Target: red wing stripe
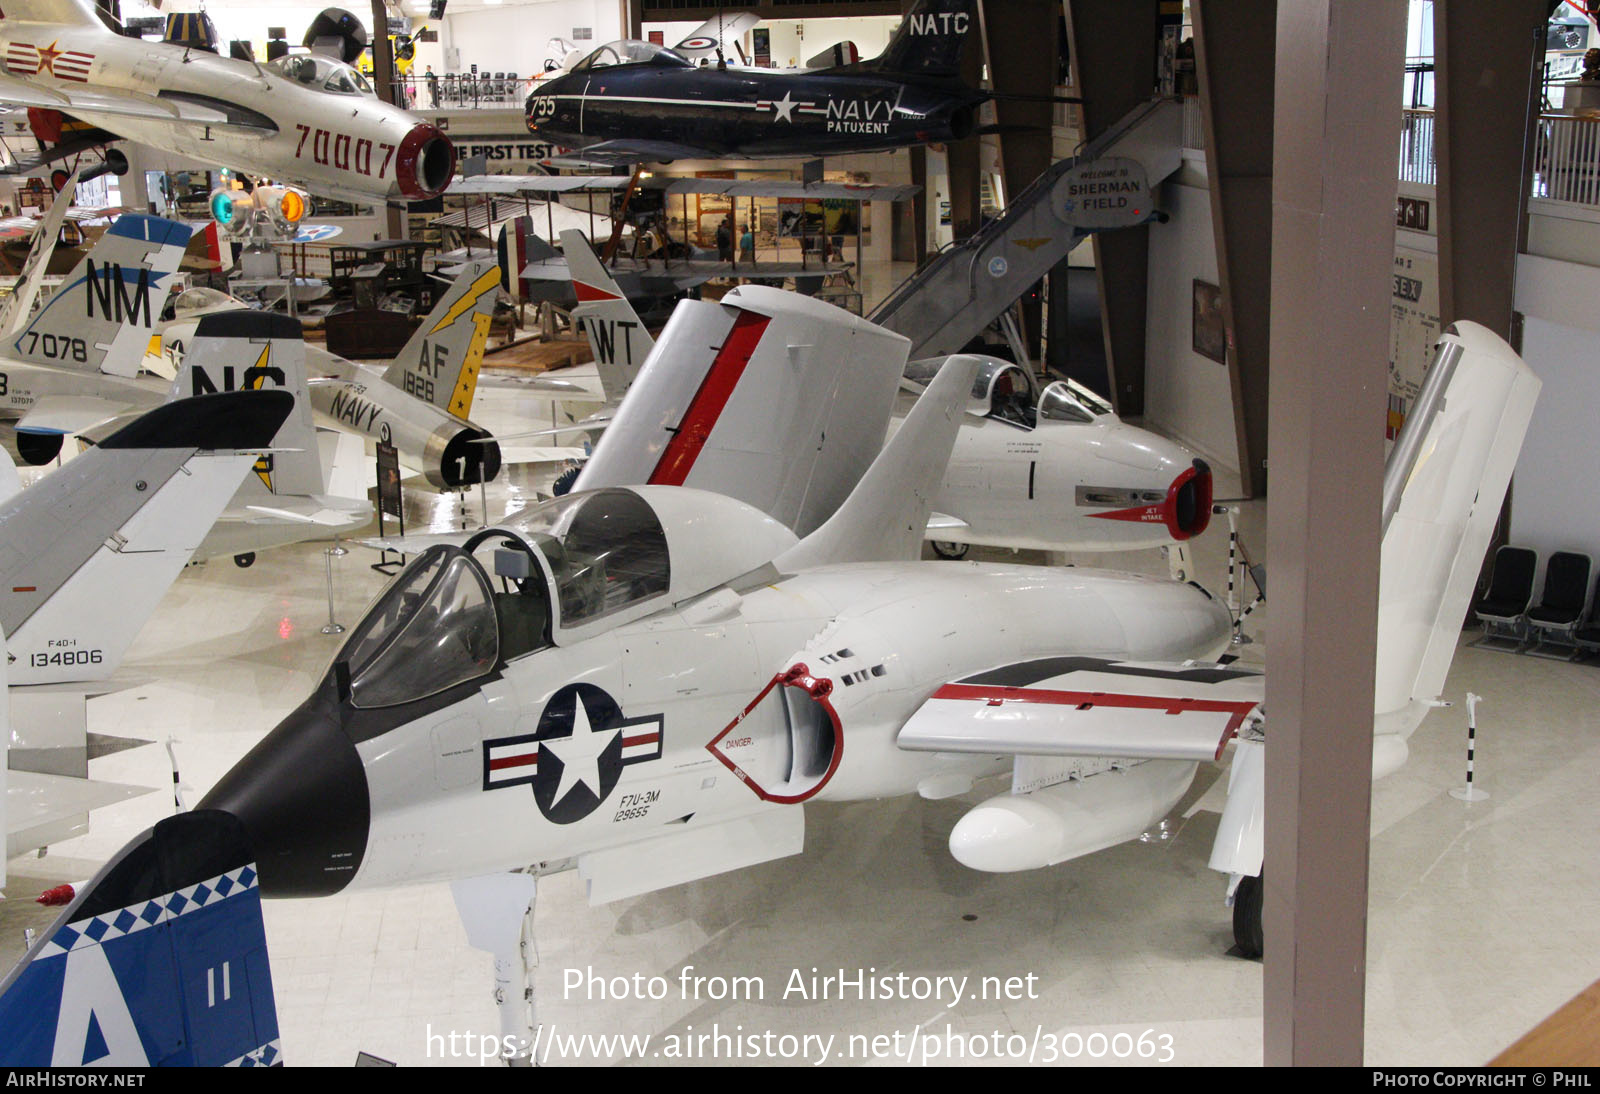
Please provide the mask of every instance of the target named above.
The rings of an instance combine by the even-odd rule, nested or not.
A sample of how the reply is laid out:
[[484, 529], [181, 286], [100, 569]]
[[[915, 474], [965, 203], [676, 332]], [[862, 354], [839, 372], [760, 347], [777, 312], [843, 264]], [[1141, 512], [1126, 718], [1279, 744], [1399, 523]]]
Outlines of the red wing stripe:
[[1206, 713], [1225, 713], [1230, 715], [1217, 750], [1218, 758], [1229, 738], [1235, 734], [1246, 718], [1260, 704], [1253, 700], [1212, 700], [1098, 692], [969, 685], [945, 684], [933, 694], [934, 699], [982, 701], [990, 705], [999, 705], [1005, 702], [1020, 702], [1070, 706], [1088, 709], [1099, 707], [1156, 710], [1175, 715], [1187, 712]]
[[649, 480], [650, 485], [682, 485], [691, 471], [709, 436], [726, 406], [770, 321], [770, 317], [741, 310], [731, 330], [692, 400], [672, 440], [667, 446]]
[[622, 739], [624, 748], [642, 745], [651, 745], [655, 744], [659, 741], [660, 737], [659, 733], [649, 733], [630, 737], [626, 736]]
[[577, 300], [581, 303], [604, 301], [610, 301], [620, 299], [617, 295], [586, 284], [580, 281], [574, 280], [574, 288]]
[[538, 761], [538, 751], [525, 754], [492, 759], [489, 764], [490, 770], [499, 770], [527, 766], [536, 766]]

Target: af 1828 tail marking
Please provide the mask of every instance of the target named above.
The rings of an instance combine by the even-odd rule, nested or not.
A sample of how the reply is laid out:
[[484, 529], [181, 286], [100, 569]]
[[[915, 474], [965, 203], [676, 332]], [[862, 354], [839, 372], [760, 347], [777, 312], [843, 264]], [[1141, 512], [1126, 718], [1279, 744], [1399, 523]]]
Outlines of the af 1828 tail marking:
[[471, 266], [449, 289], [384, 374], [385, 381], [420, 400], [463, 419], [469, 417], [489, 333], [496, 292], [500, 285], [499, 266], [483, 262], [481, 270]]

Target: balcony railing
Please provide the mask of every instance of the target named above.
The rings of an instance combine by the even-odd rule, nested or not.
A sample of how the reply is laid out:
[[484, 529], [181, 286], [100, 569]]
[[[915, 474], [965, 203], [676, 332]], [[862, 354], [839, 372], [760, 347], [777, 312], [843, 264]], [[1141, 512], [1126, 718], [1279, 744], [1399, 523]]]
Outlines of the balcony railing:
[[1433, 110], [1407, 109], [1403, 111], [1399, 161], [1399, 181], [1433, 186], [1436, 182], [1437, 173], [1434, 149], [1434, 114]]
[[1205, 149], [1205, 137], [1200, 97], [1193, 95], [1183, 98], [1182, 129], [1182, 146], [1186, 149], [1201, 151]]
[[504, 109], [523, 106], [532, 86], [531, 79], [514, 73], [442, 74], [430, 81], [426, 76], [412, 72], [398, 81], [405, 99], [404, 105], [414, 110]]
[[1545, 114], [1539, 118], [1535, 138], [1532, 197], [1583, 206], [1600, 207], [1600, 120], [1577, 116]]

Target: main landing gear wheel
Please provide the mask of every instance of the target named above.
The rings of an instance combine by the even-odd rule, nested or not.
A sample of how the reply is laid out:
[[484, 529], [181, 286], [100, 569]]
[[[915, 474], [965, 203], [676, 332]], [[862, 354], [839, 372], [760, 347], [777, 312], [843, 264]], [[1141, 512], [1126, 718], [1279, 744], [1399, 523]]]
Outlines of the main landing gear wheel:
[[950, 560], [960, 560], [966, 556], [970, 548], [969, 544], [943, 541], [931, 541], [931, 545], [934, 551], [939, 557]]
[[1262, 924], [1263, 888], [1261, 875], [1243, 877], [1235, 891], [1233, 909], [1233, 929], [1235, 942], [1241, 956], [1248, 958], [1260, 958], [1263, 953], [1263, 928]]
[[253, 565], [256, 559], [256, 552], [246, 552], [234, 556], [233, 560], [236, 566], [242, 569], [247, 568]]

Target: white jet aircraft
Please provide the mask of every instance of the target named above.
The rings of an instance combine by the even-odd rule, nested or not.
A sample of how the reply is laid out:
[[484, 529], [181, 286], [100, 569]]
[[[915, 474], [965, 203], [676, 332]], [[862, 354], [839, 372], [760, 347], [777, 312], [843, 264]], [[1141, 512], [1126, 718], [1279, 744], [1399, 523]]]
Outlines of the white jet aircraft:
[[[1259, 903], [1240, 887], [1262, 869], [1263, 678], [1209, 661], [1228, 646], [1228, 612], [1198, 586], [1099, 571], [913, 561], [979, 360], [952, 357], [843, 505], [805, 539], [747, 504], [689, 488], [658, 486], [580, 492], [524, 510], [508, 523], [423, 552], [378, 598], [312, 694], [215, 786], [192, 815], [191, 850], [169, 849], [167, 873], [153, 881], [111, 864], [85, 889], [0, 988], [0, 1054], [17, 1063], [83, 1062], [82, 1021], [55, 1020], [89, 1004], [69, 987], [73, 956], [95, 921], [141, 906], [169, 880], [248, 874], [266, 896], [315, 896], [357, 887], [451, 880], [473, 944], [495, 951], [503, 1031], [532, 1043], [532, 906], [538, 874], [576, 868], [598, 904], [802, 851], [805, 804], [911, 794], [944, 799], [1001, 776], [1010, 786], [969, 810], [949, 837], [953, 856], [979, 871], [1041, 868], [1135, 838], [1179, 802], [1202, 764], [1238, 748], [1210, 865], [1229, 875], [1241, 944], [1259, 944]], [[1450, 331], [1385, 473], [1374, 774], [1392, 772], [1440, 688], [1540, 384], [1523, 362], [1490, 331], [1465, 322]], [[151, 999], [146, 977], [120, 985], [112, 974], [89, 993], [109, 1014], [129, 1011], [124, 991], [143, 993], [128, 1030], [165, 1028], [197, 998]], [[252, 939], [229, 958], [266, 967]], [[132, 1033], [109, 1062], [140, 1061]], [[218, 853], [238, 831], [249, 852]], [[268, 1008], [250, 1029], [276, 1028]]]
[[[165, 385], [153, 378], [139, 379], [140, 366], [192, 231], [189, 226], [155, 217], [127, 214], [118, 219], [26, 325], [8, 337], [0, 356], [0, 413], [18, 418], [18, 450], [27, 463], [43, 464], [57, 458], [65, 435], [79, 433], [132, 408], [148, 408], [163, 401]], [[41, 262], [31, 274], [35, 280], [44, 274]]]
[[[49, 158], [61, 158], [123, 138], [251, 174], [302, 185], [316, 194], [358, 202], [421, 201], [443, 194], [454, 173], [455, 153], [448, 136], [406, 111], [379, 100], [364, 77], [343, 60], [320, 53], [290, 55], [264, 64], [231, 58], [187, 45], [128, 38], [88, 0], [11, 0], [0, 20], [0, 101], [28, 109], [35, 136], [55, 145]], [[100, 130], [78, 138], [63, 130], [69, 119], [78, 119]]]
[[[871, 327], [837, 308], [763, 287], [741, 286], [716, 303], [682, 302], [658, 345], [578, 231], [561, 236], [580, 304], [573, 312], [589, 337], [607, 404], [573, 428], [608, 429], [574, 484], [577, 490], [670, 481], [732, 496], [778, 515], [760, 500], [771, 478], [752, 479], [751, 454], [781, 442], [778, 421], [800, 399], [819, 400], [822, 388], [808, 378], [791, 393], [782, 387], [808, 367], [818, 338], [774, 328], [755, 341], [742, 361], [714, 352], [722, 331], [744, 314], [804, 311], [807, 332]], [[1179, 444], [1121, 422], [1106, 404], [1066, 381], [1054, 381], [1039, 395], [1026, 368], [983, 357], [925, 535], [946, 558], [964, 555], [968, 544], [1067, 551], [1131, 550], [1185, 540], [1205, 530], [1211, 514], [1212, 480], [1208, 466]], [[938, 362], [904, 363], [904, 340], [889, 338], [901, 347], [897, 360], [858, 359], [835, 395], [848, 400], [863, 398], [872, 369], [889, 369], [919, 389], [931, 379]], [[677, 475], [669, 479], [665, 462], [676, 437], [703, 433], [704, 443], [691, 462], [676, 456]], [[753, 390], [713, 408], [705, 396], [723, 387]], [[629, 388], [637, 388], [623, 411], [617, 410]]]
[[7, 657], [5, 707], [12, 723], [0, 744], [0, 768], [11, 767], [4, 811], [7, 857], [81, 834], [92, 809], [144, 793], [147, 789], [72, 776], [63, 750], [84, 748], [86, 731], [85, 699], [118, 688], [108, 681], [160, 600], [194, 554], [292, 409], [292, 398], [284, 392], [247, 392], [183, 400], [148, 411], [63, 467], [0, 501], [0, 580], [9, 591], [0, 601]]
[[[402, 463], [423, 473], [439, 489], [456, 489], [495, 479], [501, 467], [501, 450], [493, 435], [468, 419], [479, 381], [490, 324], [500, 283], [499, 267], [491, 261], [467, 263], [393, 361], [381, 371], [344, 359], [315, 344], [305, 346], [311, 403], [322, 423], [366, 439], [395, 445]], [[175, 363], [182, 359], [199, 319], [170, 322], [161, 332], [162, 357]], [[249, 310], [243, 302], [213, 293], [204, 314], [226, 313], [230, 309]]]

